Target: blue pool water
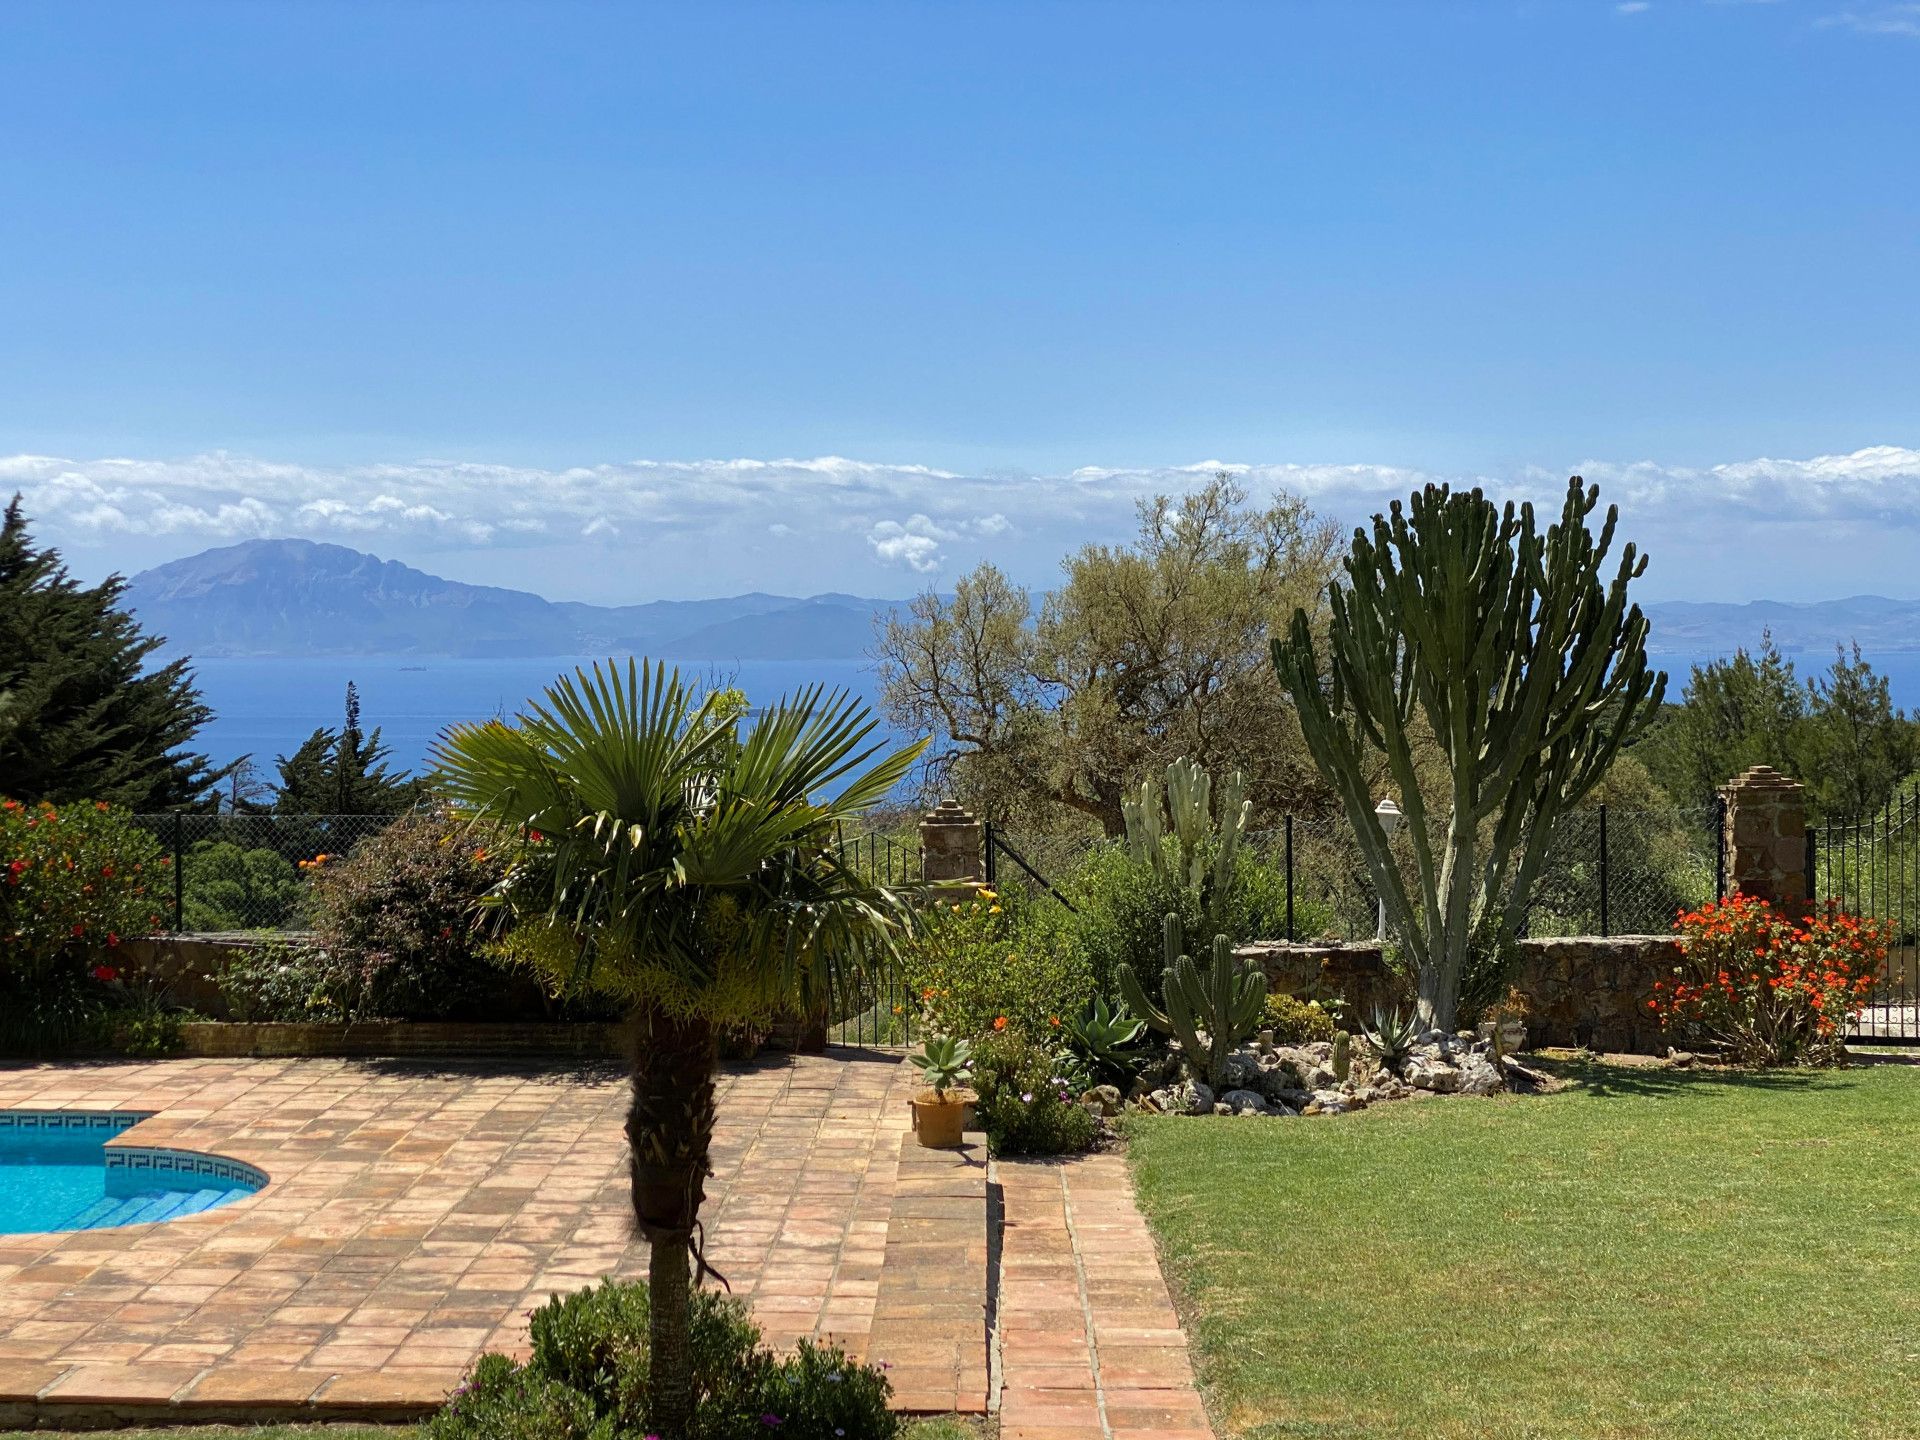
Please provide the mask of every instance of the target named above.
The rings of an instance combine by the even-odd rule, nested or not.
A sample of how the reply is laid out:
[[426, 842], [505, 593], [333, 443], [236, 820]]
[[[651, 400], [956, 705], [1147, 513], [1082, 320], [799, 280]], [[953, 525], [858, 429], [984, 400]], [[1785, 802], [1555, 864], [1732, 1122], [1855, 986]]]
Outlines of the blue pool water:
[[107, 1141], [147, 1116], [135, 1113], [0, 1111], [0, 1234], [39, 1233], [149, 1223], [206, 1211], [259, 1189], [266, 1177], [252, 1167], [220, 1157], [178, 1151], [138, 1148], [105, 1149]]

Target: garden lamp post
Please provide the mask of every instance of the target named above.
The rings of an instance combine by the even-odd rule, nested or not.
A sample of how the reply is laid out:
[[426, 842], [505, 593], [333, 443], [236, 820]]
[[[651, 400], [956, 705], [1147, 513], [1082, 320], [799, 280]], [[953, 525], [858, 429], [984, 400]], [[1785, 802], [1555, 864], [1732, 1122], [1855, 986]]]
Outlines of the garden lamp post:
[[[1403, 821], [1403, 813], [1394, 800], [1389, 797], [1381, 800], [1375, 810], [1375, 816], [1389, 844]], [[1387, 937], [1386, 909], [1384, 896], [1380, 896], [1378, 904], [1378, 941], [1384, 950]]]

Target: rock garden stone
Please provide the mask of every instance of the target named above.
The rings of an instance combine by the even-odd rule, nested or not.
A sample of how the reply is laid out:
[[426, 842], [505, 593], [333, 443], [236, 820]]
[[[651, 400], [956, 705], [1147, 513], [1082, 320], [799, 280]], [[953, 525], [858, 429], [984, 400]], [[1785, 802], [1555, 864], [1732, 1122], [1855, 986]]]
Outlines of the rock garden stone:
[[1403, 1077], [1410, 1086], [1439, 1093], [1453, 1093], [1459, 1089], [1461, 1078], [1460, 1070], [1445, 1061], [1436, 1047], [1428, 1047], [1410, 1056], [1403, 1068]]
[[1251, 1089], [1237, 1088], [1225, 1091], [1219, 1098], [1219, 1105], [1224, 1105], [1231, 1114], [1266, 1114], [1269, 1107], [1264, 1096]]
[[1484, 1096], [1497, 1093], [1505, 1088], [1500, 1072], [1483, 1053], [1468, 1053], [1459, 1057], [1457, 1092], [1465, 1095]]

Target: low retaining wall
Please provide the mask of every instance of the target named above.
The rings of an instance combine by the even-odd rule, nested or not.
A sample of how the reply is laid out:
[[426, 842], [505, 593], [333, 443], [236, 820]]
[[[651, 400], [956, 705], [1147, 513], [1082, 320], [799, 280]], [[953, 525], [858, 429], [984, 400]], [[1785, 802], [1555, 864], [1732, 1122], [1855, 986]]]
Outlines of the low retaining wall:
[[[1669, 1045], [1649, 1006], [1654, 980], [1670, 976], [1680, 957], [1678, 946], [1670, 936], [1529, 938], [1520, 942], [1521, 967], [1514, 984], [1530, 999], [1529, 1044], [1545, 1046], [1587, 1046], [1597, 1051], [1664, 1055]], [[1387, 969], [1377, 943], [1325, 944], [1262, 941], [1238, 948], [1238, 958], [1260, 964], [1273, 991], [1308, 998], [1340, 997], [1361, 1017], [1404, 994], [1405, 985]]]
[[181, 1027], [185, 1055], [212, 1058], [327, 1057], [444, 1058], [512, 1056], [562, 1056], [587, 1059], [620, 1058], [626, 1054], [620, 1026], [594, 1023], [428, 1022], [383, 1021], [348, 1024], [188, 1022]]

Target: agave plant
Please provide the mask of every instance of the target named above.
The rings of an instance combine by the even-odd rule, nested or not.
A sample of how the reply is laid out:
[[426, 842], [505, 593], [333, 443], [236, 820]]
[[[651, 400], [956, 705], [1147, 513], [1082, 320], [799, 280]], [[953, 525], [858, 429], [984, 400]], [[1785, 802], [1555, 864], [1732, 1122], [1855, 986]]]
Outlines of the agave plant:
[[947, 1036], [927, 1038], [919, 1052], [908, 1057], [940, 1099], [945, 1100], [948, 1090], [965, 1081], [972, 1059], [971, 1045], [969, 1040]]
[[1124, 1006], [1116, 1010], [1101, 996], [1095, 996], [1082, 1010], [1066, 1018], [1065, 1027], [1070, 1043], [1090, 1064], [1104, 1081], [1124, 1080], [1132, 1074], [1137, 1055], [1132, 1048], [1146, 1031], [1146, 1023], [1132, 1015]]
[[696, 1240], [713, 1128], [717, 1031], [728, 1024], [759, 1023], [819, 992], [833, 973], [885, 964], [911, 914], [904, 898], [841, 864], [835, 830], [886, 796], [906, 776], [920, 746], [888, 754], [869, 711], [845, 694], [813, 688], [770, 707], [747, 727], [732, 696], [697, 697], [674, 672], [629, 663], [562, 677], [516, 721], [456, 726], [435, 745], [436, 785], [464, 815], [521, 839], [493, 901], [516, 914], [515, 947], [556, 992], [594, 991], [626, 1003], [634, 1019], [635, 1059], [628, 1121], [632, 1202], [639, 1232], [651, 1245], [649, 1417], [663, 1436], [685, 1436], [694, 1405], [688, 1325], [693, 1272], [710, 1273]]
[[1375, 1008], [1371, 1027], [1363, 1027], [1363, 1034], [1377, 1054], [1383, 1067], [1390, 1070], [1398, 1068], [1409, 1056], [1421, 1032], [1417, 1016], [1399, 1009]]

